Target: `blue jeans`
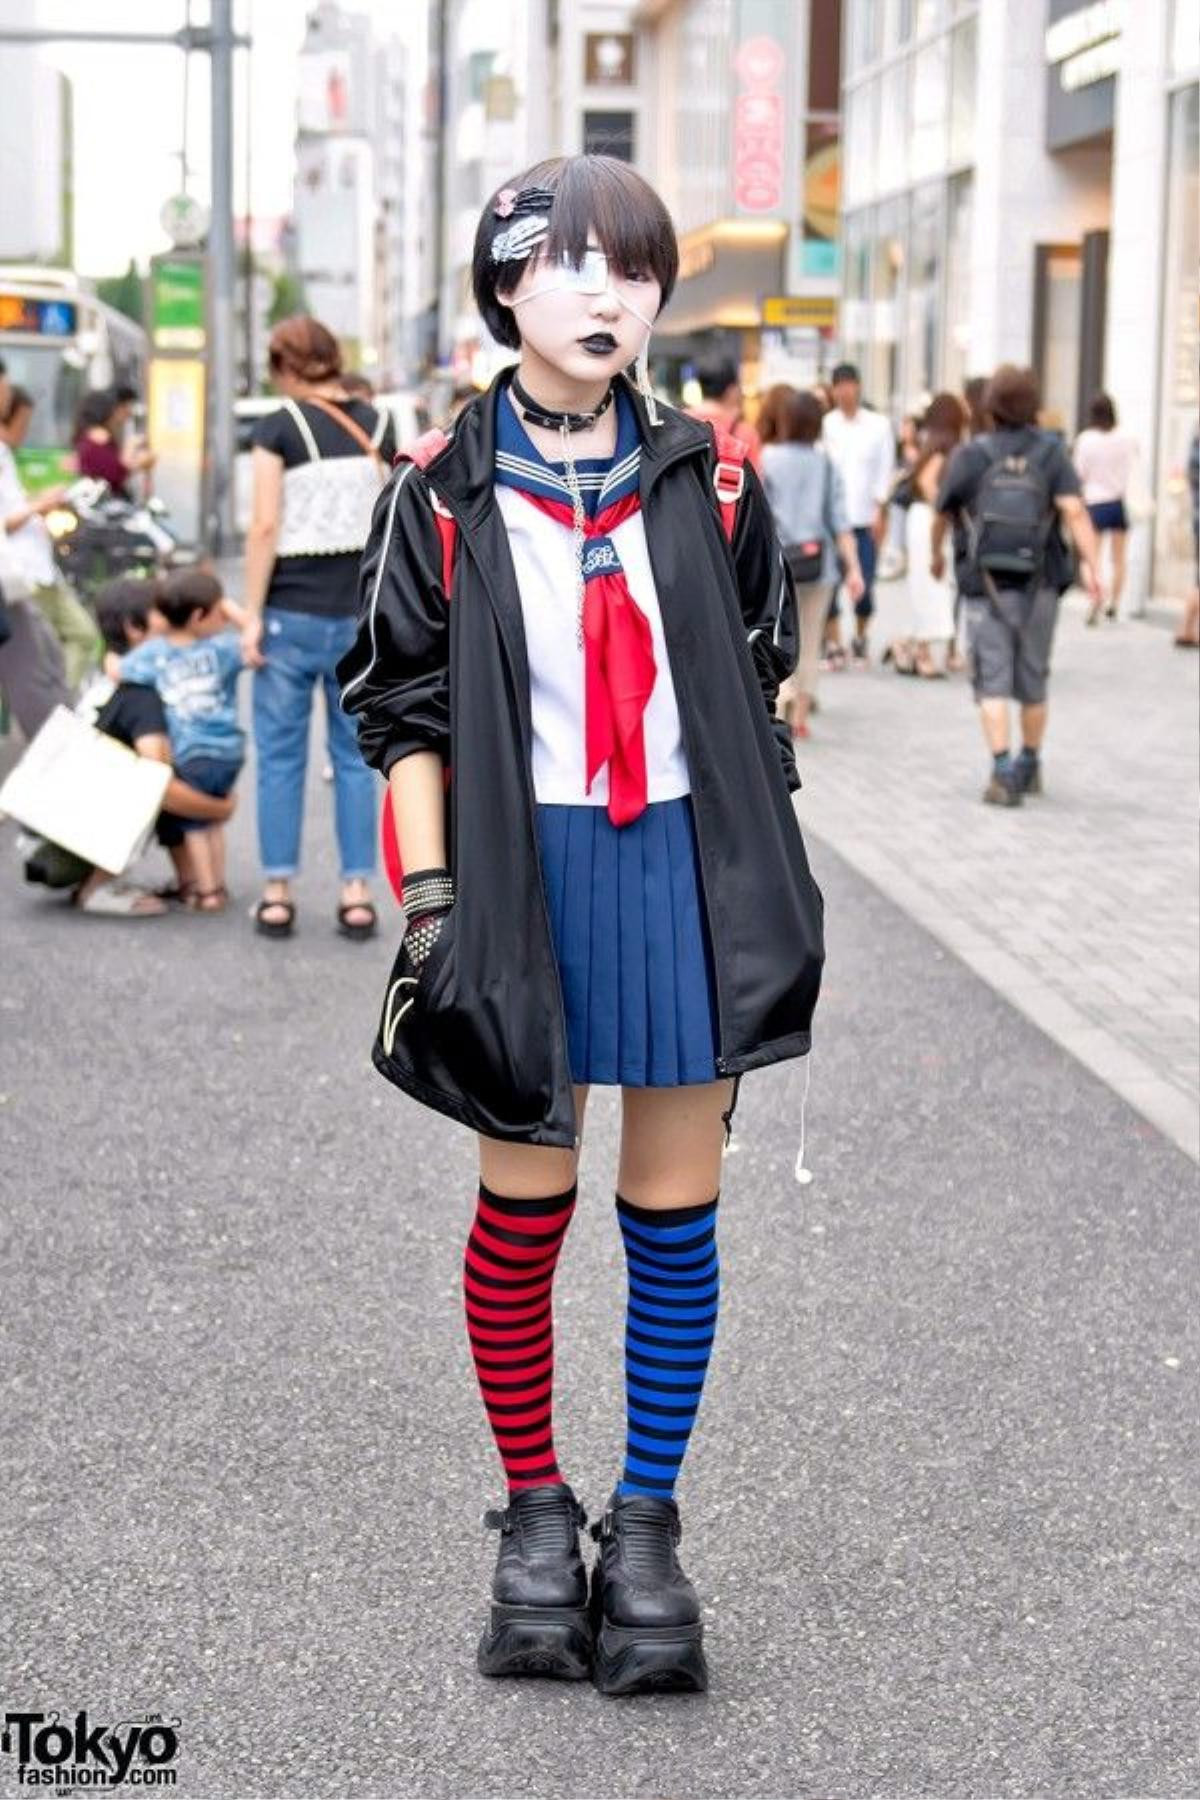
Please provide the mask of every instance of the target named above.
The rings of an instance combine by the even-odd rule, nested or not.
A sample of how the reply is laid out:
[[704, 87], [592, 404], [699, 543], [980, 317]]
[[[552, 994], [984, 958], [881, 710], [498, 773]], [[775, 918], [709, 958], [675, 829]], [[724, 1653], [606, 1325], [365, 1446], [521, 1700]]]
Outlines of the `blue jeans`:
[[[864, 585], [863, 593], [854, 608], [856, 623], [859, 633], [874, 611], [873, 585], [876, 571], [877, 551], [871, 527], [854, 526], [853, 532]], [[840, 583], [833, 588], [827, 616], [831, 620], [838, 619], [840, 612]]]
[[360, 756], [354, 724], [341, 708], [335, 666], [354, 641], [357, 622], [352, 618], [330, 618], [267, 607], [262, 647], [267, 663], [254, 676], [253, 717], [257, 756], [258, 831], [261, 861], [267, 879], [285, 879], [296, 873], [299, 863], [313, 688], [318, 682], [324, 687], [328, 750], [334, 773], [335, 820], [342, 880], [365, 878], [376, 872], [377, 781]]

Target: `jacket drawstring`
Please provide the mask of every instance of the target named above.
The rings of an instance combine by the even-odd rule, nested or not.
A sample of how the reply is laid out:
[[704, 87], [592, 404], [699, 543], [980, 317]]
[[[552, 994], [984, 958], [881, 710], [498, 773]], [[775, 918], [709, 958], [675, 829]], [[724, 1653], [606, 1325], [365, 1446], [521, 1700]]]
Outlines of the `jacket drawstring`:
[[810, 1184], [814, 1178], [812, 1171], [805, 1166], [806, 1132], [806, 1111], [811, 1079], [812, 1054], [811, 1049], [804, 1059], [805, 1071], [800, 1103], [800, 1140], [794, 1167], [795, 1180], [802, 1186]]

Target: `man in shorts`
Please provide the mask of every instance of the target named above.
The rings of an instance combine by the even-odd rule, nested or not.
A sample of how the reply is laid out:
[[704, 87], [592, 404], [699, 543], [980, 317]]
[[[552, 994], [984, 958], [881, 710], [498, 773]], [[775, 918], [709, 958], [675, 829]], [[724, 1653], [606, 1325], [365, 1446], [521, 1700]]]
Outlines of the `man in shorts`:
[[[1053, 638], [1062, 593], [1078, 579], [1095, 604], [1099, 595], [1095, 534], [1080, 495], [1080, 483], [1062, 442], [1036, 426], [1041, 397], [1033, 370], [1003, 364], [991, 379], [986, 403], [995, 429], [958, 447], [949, 461], [939, 490], [932, 536], [931, 571], [938, 580], [945, 572], [944, 542], [947, 532], [956, 521], [956, 578], [965, 605], [974, 690], [993, 767], [983, 798], [986, 803], [1011, 807], [1043, 791], [1040, 756], [1047, 720], [1046, 694]], [[1040, 470], [1052, 515], [1045, 520], [1044, 543], [1035, 572], [1028, 580], [989, 576], [975, 557], [979, 526], [973, 511], [988, 471], [1004, 458], [1023, 459]], [[1014, 700], [1020, 706], [1021, 750], [1015, 758], [1010, 749], [1010, 703]], [[1068, 532], [1078, 556], [1078, 574], [1061, 528]]]

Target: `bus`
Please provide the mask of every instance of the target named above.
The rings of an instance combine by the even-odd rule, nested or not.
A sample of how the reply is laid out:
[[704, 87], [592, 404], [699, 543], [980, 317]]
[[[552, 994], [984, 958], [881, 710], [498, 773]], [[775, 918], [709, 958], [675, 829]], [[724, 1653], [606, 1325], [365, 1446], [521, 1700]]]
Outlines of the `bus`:
[[74, 471], [73, 438], [78, 404], [89, 389], [125, 383], [145, 395], [149, 349], [147, 335], [136, 323], [99, 300], [84, 281], [71, 271], [36, 267], [0, 266], [0, 358], [6, 366], [9, 381], [28, 390], [36, 403], [26, 445], [16, 454], [26, 486], [32, 490], [69, 481]]

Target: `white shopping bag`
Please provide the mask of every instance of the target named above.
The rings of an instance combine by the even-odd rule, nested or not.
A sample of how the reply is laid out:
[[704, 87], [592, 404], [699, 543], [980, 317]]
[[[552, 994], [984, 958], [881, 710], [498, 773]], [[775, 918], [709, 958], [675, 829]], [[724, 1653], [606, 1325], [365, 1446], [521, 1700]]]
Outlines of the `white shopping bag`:
[[52, 712], [0, 789], [0, 809], [25, 827], [110, 874], [122, 874], [145, 848], [172, 775], [169, 765], [144, 758], [59, 705]]

